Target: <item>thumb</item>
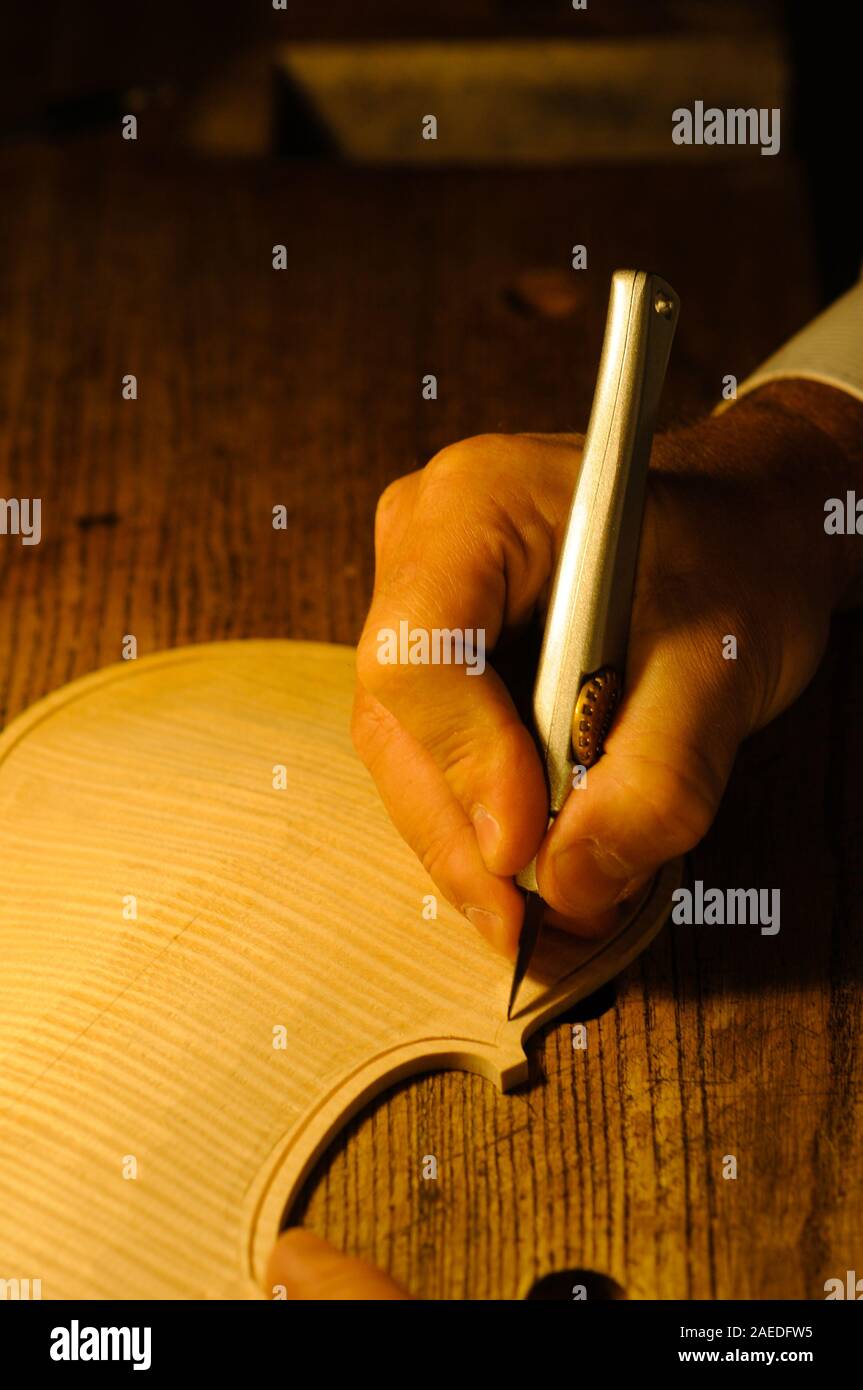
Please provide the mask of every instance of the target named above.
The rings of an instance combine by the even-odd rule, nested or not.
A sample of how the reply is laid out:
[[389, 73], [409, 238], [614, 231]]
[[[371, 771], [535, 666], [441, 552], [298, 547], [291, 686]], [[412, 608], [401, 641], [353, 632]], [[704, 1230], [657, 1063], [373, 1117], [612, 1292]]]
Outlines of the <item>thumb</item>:
[[301, 1228], [294, 1228], [281, 1235], [270, 1257], [267, 1274], [267, 1294], [272, 1297], [282, 1287], [291, 1300], [369, 1300], [373, 1301], [406, 1300], [411, 1296], [383, 1272], [362, 1259], [346, 1256], [312, 1232]]
[[630, 686], [599, 762], [587, 771], [584, 787], [572, 790], [540, 851], [537, 868], [540, 891], [549, 904], [586, 934], [598, 934], [611, 906], [633, 895], [666, 861], [695, 847], [714, 819], [740, 742], [749, 731], [747, 720], [750, 707], [739, 662], [726, 662], [721, 655], [721, 639], [697, 630], [699, 625], [654, 637], [639, 666], [637, 649], [631, 652]]

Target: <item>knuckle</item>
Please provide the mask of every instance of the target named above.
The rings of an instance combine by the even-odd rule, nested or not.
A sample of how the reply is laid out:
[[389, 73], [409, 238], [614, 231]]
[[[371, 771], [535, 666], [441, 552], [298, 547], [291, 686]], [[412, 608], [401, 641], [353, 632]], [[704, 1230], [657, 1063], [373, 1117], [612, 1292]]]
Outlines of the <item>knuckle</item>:
[[[366, 624], [358, 644], [356, 656], [356, 669], [359, 683], [368, 694], [380, 699], [387, 690], [392, 688], [394, 679], [400, 668], [396, 666], [383, 664], [379, 658], [378, 627], [375, 622]], [[365, 714], [357, 717], [368, 722], [369, 716], [367, 708]]]
[[737, 645], [735, 660], [720, 660], [720, 683], [738, 694], [737, 704], [743, 715], [744, 721], [740, 731], [741, 737], [750, 733], [762, 721], [762, 712], [769, 707], [774, 697], [778, 676], [783, 664], [782, 644], [779, 625], [762, 622], [751, 610], [744, 599], [735, 602], [722, 632], [735, 637]]
[[706, 835], [714, 819], [715, 805], [712, 799], [694, 779], [678, 776], [673, 779], [670, 795], [657, 807], [656, 814], [662, 825], [673, 853], [683, 853], [695, 847]]
[[408, 477], [400, 477], [391, 482], [380, 495], [376, 504], [375, 517], [375, 541], [378, 548], [385, 539], [392, 526], [395, 519], [399, 512], [407, 490]]
[[488, 433], [469, 437], [447, 446], [436, 454], [428, 463], [425, 470], [426, 479], [430, 481], [444, 480], [450, 482], [463, 478], [474, 478], [478, 469], [488, 463], [508, 440], [507, 436]]
[[701, 756], [687, 749], [687, 757], [683, 764], [677, 762], [652, 765], [648, 777], [639, 777], [633, 791], [641, 801], [647, 816], [654, 825], [666, 853], [672, 855], [683, 853], [693, 848], [704, 838], [714, 819], [718, 796], [713, 774]]
[[374, 777], [394, 733], [398, 727], [396, 719], [384, 706], [359, 687], [355, 696], [351, 719], [350, 732], [354, 749], [366, 768]]
[[477, 763], [476, 737], [473, 733], [446, 720], [441, 720], [436, 729], [426, 737], [426, 746], [454, 790], [458, 786], [470, 786]]
[[427, 874], [441, 889], [448, 900], [453, 901], [452, 891], [449, 885], [449, 865], [460, 836], [464, 831], [463, 827], [445, 829], [432, 832], [419, 848], [419, 858]]
[[[774, 638], [749, 612], [745, 603], [726, 601], [716, 615], [704, 616], [691, 620], [688, 635], [688, 654], [693, 686], [699, 697], [714, 713], [717, 728], [725, 735], [732, 730], [739, 742], [753, 731], [770, 686], [770, 672], [775, 667]], [[733, 637], [736, 643], [734, 659], [727, 659], [721, 654], [727, 637]]]
[[369, 699], [362, 689], [358, 689], [355, 695], [351, 714], [350, 731], [351, 738], [354, 749], [363, 762], [368, 766], [368, 758], [375, 733], [376, 721], [371, 712]]

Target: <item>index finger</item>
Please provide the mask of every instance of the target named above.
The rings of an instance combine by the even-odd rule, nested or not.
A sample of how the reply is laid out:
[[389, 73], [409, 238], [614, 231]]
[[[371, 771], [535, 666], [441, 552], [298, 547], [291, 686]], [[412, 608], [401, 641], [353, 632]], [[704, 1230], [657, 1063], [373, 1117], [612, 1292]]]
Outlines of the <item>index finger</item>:
[[432, 756], [465, 813], [480, 827], [480, 847], [487, 866], [494, 874], [512, 875], [532, 859], [541, 841], [547, 818], [547, 796], [543, 771], [532, 736], [522, 722], [507, 689], [487, 660], [504, 627], [526, 622], [547, 585], [554, 560], [557, 507], [571, 490], [574, 465], [571, 446], [565, 469], [556, 450], [519, 438], [482, 436], [446, 451], [428, 466], [406, 498], [398, 518], [379, 528], [375, 591], [357, 655], [360, 682]]

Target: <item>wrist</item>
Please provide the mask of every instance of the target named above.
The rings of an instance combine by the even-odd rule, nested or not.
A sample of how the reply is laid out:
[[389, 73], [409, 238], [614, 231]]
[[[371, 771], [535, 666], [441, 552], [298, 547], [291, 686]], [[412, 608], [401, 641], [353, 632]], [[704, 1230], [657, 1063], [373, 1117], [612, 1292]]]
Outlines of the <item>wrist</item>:
[[835, 388], [800, 378], [767, 382], [723, 412], [665, 436], [658, 464], [661, 470], [702, 474], [726, 488], [741, 489], [740, 506], [757, 517], [758, 544], [764, 546], [765, 562], [779, 567], [828, 613], [847, 605], [863, 580], [863, 546], [858, 535], [827, 534], [825, 504], [832, 498], [845, 498], [848, 491], [863, 499], [863, 403]]
[[819, 432], [858, 480], [863, 472], [863, 402], [848, 392], [821, 382], [803, 378], [789, 378], [766, 382], [741, 400], [734, 408], [738, 409], [745, 403], [768, 408], [785, 417], [792, 433], [807, 427]]
[[[788, 378], [766, 383], [741, 400], [728, 414], [746, 408], [754, 430], [770, 416], [775, 437], [774, 476], [784, 489], [790, 490], [799, 520], [799, 531], [810, 560], [823, 572], [831, 611], [852, 604], [863, 589], [863, 547], [854, 526], [853, 499], [863, 499], [863, 403], [849, 393], [823, 383], [802, 378]], [[828, 532], [824, 527], [830, 499], [840, 500], [845, 524], [844, 532]], [[853, 494], [850, 527], [845, 516], [848, 493]]]

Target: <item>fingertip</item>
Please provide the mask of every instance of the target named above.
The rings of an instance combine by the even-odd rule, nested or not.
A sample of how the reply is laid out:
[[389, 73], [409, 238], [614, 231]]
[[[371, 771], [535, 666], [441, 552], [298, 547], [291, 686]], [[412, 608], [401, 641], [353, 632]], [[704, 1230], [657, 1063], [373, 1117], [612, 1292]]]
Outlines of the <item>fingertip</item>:
[[276, 1291], [284, 1288], [289, 1297], [295, 1296], [310, 1276], [313, 1276], [316, 1264], [332, 1255], [332, 1249], [324, 1240], [305, 1228], [297, 1227], [281, 1233], [269, 1257], [266, 1278], [266, 1289], [270, 1297], [276, 1297]]
[[476, 797], [468, 809], [482, 859], [489, 872], [502, 877], [512, 877], [532, 861], [539, 849], [548, 821], [548, 800], [546, 784], [537, 752], [532, 740], [524, 726], [519, 724], [500, 731], [495, 738], [493, 755], [482, 768], [482, 777], [472, 789]]
[[407, 1300], [410, 1296], [386, 1274], [364, 1260], [345, 1255], [312, 1232], [302, 1228], [294, 1228], [281, 1234], [271, 1254], [267, 1270], [267, 1293], [270, 1298], [285, 1297], [302, 1300]]

